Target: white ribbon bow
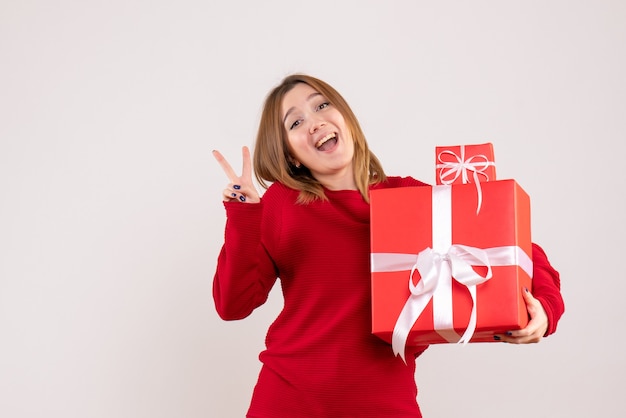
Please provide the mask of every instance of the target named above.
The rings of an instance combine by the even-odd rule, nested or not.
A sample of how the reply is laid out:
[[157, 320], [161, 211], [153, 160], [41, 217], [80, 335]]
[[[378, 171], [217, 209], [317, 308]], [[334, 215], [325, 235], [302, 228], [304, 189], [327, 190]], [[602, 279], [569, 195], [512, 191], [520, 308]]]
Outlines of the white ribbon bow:
[[[466, 287], [470, 293], [472, 300], [472, 310], [465, 332], [456, 343], [467, 344], [472, 337], [476, 327], [476, 286], [491, 279], [492, 275], [491, 266], [519, 265], [532, 278], [532, 259], [518, 246], [506, 246], [483, 249], [462, 245], [452, 245], [446, 254], [438, 254], [431, 248], [426, 248], [417, 255], [411, 254], [381, 253], [371, 253], [372, 272], [382, 272], [399, 271], [411, 269], [408, 283], [411, 294], [407, 300], [395, 324], [392, 337], [392, 347], [395, 355], [400, 355], [405, 362], [405, 348], [409, 333], [415, 323], [431, 299], [433, 299], [434, 329], [443, 332], [453, 327], [452, 319], [453, 315], [451, 308], [444, 306], [439, 307], [435, 304], [437, 292], [448, 292], [447, 282], [453, 279]], [[487, 266], [487, 271], [484, 277], [474, 271], [473, 266]], [[421, 279], [413, 285], [413, 273], [419, 271]]]
[[[485, 181], [489, 181], [489, 177], [485, 171], [489, 166], [495, 166], [495, 162], [489, 161], [486, 156], [481, 154], [472, 156], [465, 160], [465, 146], [460, 145], [460, 156], [449, 150], [445, 150], [438, 154], [437, 158], [439, 162], [436, 166], [439, 170], [439, 178], [442, 185], [451, 185], [460, 177], [463, 184], [469, 183], [469, 179], [468, 172], [471, 172], [477, 190], [478, 200], [477, 209], [476, 213], [479, 213], [482, 203], [482, 192], [479, 178], [479, 174], [485, 177]], [[454, 156], [455, 161], [444, 161], [441, 156], [445, 154]]]

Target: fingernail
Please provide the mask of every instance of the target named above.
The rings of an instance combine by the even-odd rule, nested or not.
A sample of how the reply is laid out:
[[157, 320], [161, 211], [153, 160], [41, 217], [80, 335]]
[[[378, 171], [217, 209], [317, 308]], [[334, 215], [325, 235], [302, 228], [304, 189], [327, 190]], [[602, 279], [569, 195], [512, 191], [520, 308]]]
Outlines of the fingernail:
[[496, 335], [494, 335], [493, 338], [495, 341], [499, 341], [501, 340], [500, 336]]
[[241, 186], [239, 185], [235, 185], [232, 187], [236, 190], [242, 189], [241, 188]]
[[529, 291], [529, 290], [526, 286], [524, 289], [527, 294]]
[[237, 196], [236, 193], [231, 193], [232, 198], [233, 197], [236, 197]]
[[245, 202], [246, 199], [245, 196], [240, 196], [239, 199], [240, 201]]
[[511, 331], [507, 331], [506, 334], [508, 336], [512, 336], [512, 332]]

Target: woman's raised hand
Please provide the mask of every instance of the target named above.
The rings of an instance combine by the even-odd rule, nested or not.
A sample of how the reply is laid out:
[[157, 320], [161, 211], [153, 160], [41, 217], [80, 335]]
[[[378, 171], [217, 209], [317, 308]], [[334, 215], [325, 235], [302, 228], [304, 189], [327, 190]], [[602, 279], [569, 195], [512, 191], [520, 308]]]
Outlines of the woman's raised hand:
[[227, 176], [230, 182], [223, 191], [223, 201], [228, 202], [237, 201], [247, 203], [260, 203], [260, 197], [252, 181], [252, 168], [249, 148], [244, 146], [242, 149], [243, 167], [241, 176], [238, 176], [220, 152], [213, 150], [213, 155]]

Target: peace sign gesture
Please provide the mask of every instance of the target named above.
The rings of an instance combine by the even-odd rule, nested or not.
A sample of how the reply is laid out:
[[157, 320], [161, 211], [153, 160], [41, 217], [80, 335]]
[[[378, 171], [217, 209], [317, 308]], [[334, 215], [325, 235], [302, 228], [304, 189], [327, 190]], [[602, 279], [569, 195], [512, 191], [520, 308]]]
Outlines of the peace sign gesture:
[[213, 150], [213, 155], [229, 179], [231, 181], [223, 191], [223, 202], [232, 202], [237, 201], [247, 203], [260, 203], [260, 197], [252, 181], [252, 173], [250, 152], [247, 146], [242, 147], [243, 167], [241, 176], [238, 176], [220, 152]]

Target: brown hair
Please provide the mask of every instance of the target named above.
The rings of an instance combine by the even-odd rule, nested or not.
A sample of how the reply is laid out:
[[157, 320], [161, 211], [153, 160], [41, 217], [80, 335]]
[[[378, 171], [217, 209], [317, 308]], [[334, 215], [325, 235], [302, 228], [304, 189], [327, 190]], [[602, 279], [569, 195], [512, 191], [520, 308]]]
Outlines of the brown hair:
[[254, 151], [254, 169], [256, 178], [263, 187], [267, 189], [269, 183], [278, 181], [289, 187], [300, 191], [298, 203], [308, 203], [318, 199], [326, 199], [322, 184], [314, 178], [305, 166], [297, 167], [292, 164], [287, 139], [287, 133], [282, 121], [281, 109], [284, 96], [298, 83], [305, 83], [324, 96], [343, 116], [354, 142], [353, 168], [356, 185], [365, 201], [369, 202], [368, 191], [369, 186], [386, 180], [386, 176], [378, 159], [369, 149], [364, 135], [356, 117], [344, 98], [332, 87], [323, 81], [304, 74], [293, 74], [288, 76], [268, 94], [263, 108]]

